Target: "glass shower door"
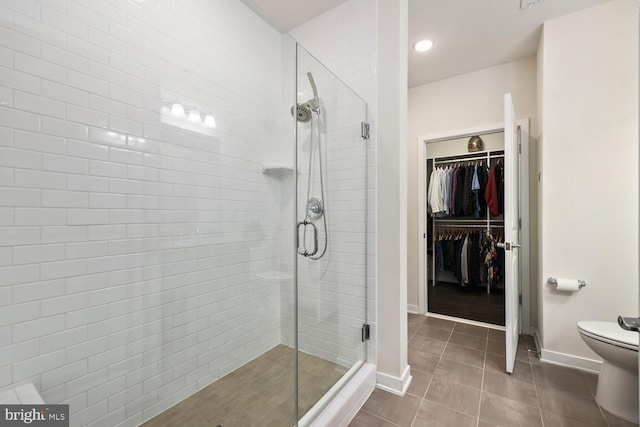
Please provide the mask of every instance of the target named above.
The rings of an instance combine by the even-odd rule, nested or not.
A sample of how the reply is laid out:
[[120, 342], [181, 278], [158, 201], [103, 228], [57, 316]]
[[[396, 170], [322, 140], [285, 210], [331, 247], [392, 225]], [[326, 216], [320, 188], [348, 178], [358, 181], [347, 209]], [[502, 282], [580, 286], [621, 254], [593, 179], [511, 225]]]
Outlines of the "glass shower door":
[[363, 326], [366, 322], [367, 222], [367, 140], [362, 137], [362, 123], [366, 121], [366, 103], [353, 91], [299, 45], [297, 49], [296, 174], [297, 269], [295, 290], [297, 299], [297, 393], [299, 426], [308, 425], [366, 359], [366, 343], [363, 339]]

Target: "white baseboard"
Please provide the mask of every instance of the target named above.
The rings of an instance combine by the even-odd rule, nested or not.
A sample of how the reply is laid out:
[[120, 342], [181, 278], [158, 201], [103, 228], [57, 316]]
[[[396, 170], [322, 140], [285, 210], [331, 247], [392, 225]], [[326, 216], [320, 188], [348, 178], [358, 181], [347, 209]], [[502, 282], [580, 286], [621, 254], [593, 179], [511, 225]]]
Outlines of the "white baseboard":
[[534, 338], [535, 343], [537, 352], [539, 355], [541, 352], [542, 346], [542, 342], [541, 338], [537, 329], [533, 327], [531, 327], [531, 331]]
[[541, 361], [558, 365], [570, 367], [589, 372], [599, 374], [601, 368], [602, 362], [573, 355], [542, 349], [540, 359]]
[[408, 304], [407, 309], [408, 313], [415, 314], [420, 314], [420, 311], [418, 305]]
[[569, 367], [592, 373], [599, 374], [601, 369], [602, 363], [601, 361], [585, 358], [578, 356], [563, 353], [544, 349], [542, 345], [542, 340], [537, 329], [532, 327], [533, 334], [537, 350], [540, 355], [540, 361], [562, 366]]
[[386, 374], [379, 372], [377, 374], [377, 382], [376, 387], [380, 389], [391, 393], [400, 396], [404, 396], [411, 383], [412, 379], [410, 372], [410, 366], [407, 366], [404, 371], [401, 377], [397, 377]]

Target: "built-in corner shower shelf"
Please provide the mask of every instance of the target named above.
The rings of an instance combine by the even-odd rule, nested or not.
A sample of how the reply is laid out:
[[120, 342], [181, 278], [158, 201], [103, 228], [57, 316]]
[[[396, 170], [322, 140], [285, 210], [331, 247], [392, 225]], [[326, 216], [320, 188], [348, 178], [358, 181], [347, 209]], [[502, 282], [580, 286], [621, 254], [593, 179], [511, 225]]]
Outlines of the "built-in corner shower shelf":
[[292, 166], [282, 165], [278, 165], [272, 164], [274, 165], [264, 165], [263, 174], [267, 175], [280, 177], [281, 176], [285, 176], [293, 173], [294, 170]]

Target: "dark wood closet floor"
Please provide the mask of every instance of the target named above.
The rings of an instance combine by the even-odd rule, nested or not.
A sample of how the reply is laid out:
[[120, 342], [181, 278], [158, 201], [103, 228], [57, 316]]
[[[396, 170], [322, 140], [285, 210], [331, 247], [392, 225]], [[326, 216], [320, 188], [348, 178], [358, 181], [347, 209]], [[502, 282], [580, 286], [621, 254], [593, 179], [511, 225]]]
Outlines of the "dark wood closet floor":
[[438, 282], [434, 288], [430, 280], [428, 288], [428, 312], [446, 315], [503, 326], [505, 325], [504, 292], [502, 289], [492, 289], [490, 294], [487, 294], [486, 287], [472, 286], [474, 287], [462, 287], [458, 284]]

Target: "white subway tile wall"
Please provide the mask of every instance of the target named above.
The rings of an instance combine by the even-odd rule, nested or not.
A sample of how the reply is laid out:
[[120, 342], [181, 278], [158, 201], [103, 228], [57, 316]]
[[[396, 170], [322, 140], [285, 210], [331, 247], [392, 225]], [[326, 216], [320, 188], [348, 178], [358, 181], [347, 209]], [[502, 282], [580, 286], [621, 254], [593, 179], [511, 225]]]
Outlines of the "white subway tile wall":
[[[361, 337], [362, 327], [366, 319], [366, 276], [367, 142], [361, 138], [361, 122], [366, 119], [366, 103], [330, 72], [303, 50], [298, 50], [298, 100], [301, 104], [313, 96], [306, 72], [311, 72], [318, 89], [322, 113], [313, 117], [313, 123], [298, 123], [298, 198], [297, 221], [305, 219], [310, 155], [312, 149], [311, 190], [309, 196], [323, 199], [328, 231], [328, 250], [320, 260], [298, 257], [298, 342], [301, 350], [350, 368], [356, 361], [366, 361], [366, 346]], [[293, 317], [293, 296], [289, 285], [282, 287], [282, 322], [283, 340], [290, 345], [294, 341], [290, 321]], [[318, 255], [323, 252], [325, 229], [321, 218], [315, 221], [319, 234]], [[311, 228], [307, 226], [306, 245], [299, 250], [313, 251], [314, 246]], [[320, 184], [319, 156], [322, 157], [324, 195]], [[286, 264], [292, 262], [286, 256], [286, 239], [282, 262]], [[293, 209], [293, 199], [284, 209]], [[300, 230], [301, 241], [305, 237]]]
[[[274, 141], [292, 137], [281, 133], [272, 118], [283, 116], [283, 37], [238, 0], [41, 0], [0, 1], [0, 389], [25, 381], [35, 383], [46, 402], [71, 404], [71, 426], [136, 426], [281, 342], [280, 280], [265, 279], [264, 271], [280, 271], [281, 267], [282, 191], [279, 179], [263, 174], [263, 159]], [[215, 117], [217, 127], [204, 135], [163, 123], [161, 110], [175, 102]]]

